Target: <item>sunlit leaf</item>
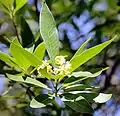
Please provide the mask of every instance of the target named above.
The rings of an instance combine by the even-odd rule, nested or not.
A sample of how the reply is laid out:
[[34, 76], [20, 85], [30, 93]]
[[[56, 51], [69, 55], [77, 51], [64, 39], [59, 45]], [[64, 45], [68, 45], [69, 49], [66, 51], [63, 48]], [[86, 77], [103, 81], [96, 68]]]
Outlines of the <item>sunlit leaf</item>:
[[0, 53], [0, 60], [1, 60], [10, 65], [18, 68], [19, 67], [15, 59], [11, 57], [7, 54], [5, 54], [1, 52]]
[[37, 32], [35, 39], [35, 43], [36, 42], [39, 40], [40, 36], [40, 28]]
[[5, 7], [4, 6], [4, 5], [0, 3], [0, 9], [7, 13], [8, 14], [9, 14], [9, 10]]
[[97, 97], [93, 99], [95, 102], [99, 103], [103, 103], [108, 101], [112, 96], [112, 94], [108, 94], [100, 93]]
[[116, 35], [114, 38], [108, 41], [98, 45], [94, 47], [88, 49], [83, 52], [79, 55], [75, 56], [70, 62], [72, 66], [71, 72], [78, 68], [80, 66], [85, 63], [99, 53], [113, 41], [116, 37]]
[[33, 53], [35, 45], [32, 45], [32, 47], [26, 48], [24, 49], [31, 53]]
[[30, 107], [35, 108], [41, 108], [46, 106], [46, 105], [37, 101], [33, 98], [31, 102], [30, 103]]
[[74, 55], [71, 60], [78, 55], [80, 55], [83, 51], [83, 50], [89, 41], [90, 41], [91, 37], [86, 41], [84, 42]]
[[10, 10], [13, 4], [13, 0], [0, 0], [0, 1], [6, 8]]
[[50, 96], [46, 94], [42, 94], [41, 92], [41, 94], [34, 98], [32, 100], [30, 104], [30, 107], [35, 108], [40, 108], [44, 107], [50, 103], [51, 103], [51, 99], [52, 100]]
[[44, 60], [43, 59], [45, 52], [46, 49], [43, 41], [42, 43], [38, 45], [34, 52], [34, 55], [40, 59], [40, 60]]
[[84, 90], [88, 88], [88, 89], [92, 87], [91, 86], [84, 84], [74, 84], [76, 85], [67, 86], [64, 90], [65, 92], [74, 91], [80, 91]]
[[55, 56], [59, 55], [59, 44], [58, 33], [54, 19], [48, 7], [45, 3], [43, 3], [42, 8], [40, 14], [40, 32], [43, 39], [48, 53], [53, 64], [54, 64], [54, 60]]
[[[69, 77], [64, 81], [63, 86], [66, 86], [71, 85], [84, 80], [90, 78], [99, 76], [102, 72], [103, 71], [108, 69], [110, 67], [105, 67], [107, 68], [104, 68], [101, 70], [93, 74], [89, 72], [85, 72], [81, 71], [77, 72], [73, 72], [71, 75], [71, 77]], [[76, 79], [76, 77], [77, 77], [77, 78]]]
[[110, 67], [106, 67], [108, 68], [105, 68], [93, 74], [90, 72], [84, 71], [74, 72], [70, 75], [72, 76], [77, 77], [96, 77], [100, 75], [103, 71], [108, 69]]
[[16, 2], [16, 8], [14, 10], [14, 14], [27, 3], [27, 0], [15, 0]]
[[38, 81], [35, 79], [28, 77], [27, 77], [25, 81], [22, 76], [14, 75], [7, 74], [8, 78], [11, 80], [24, 83], [30, 84], [43, 88], [49, 89], [47, 86], [39, 81]]
[[68, 99], [68, 97], [70, 101], [71, 99], [73, 101], [80, 96], [82, 96], [85, 100], [86, 98], [87, 102], [92, 103], [94, 103], [94, 100], [93, 99], [98, 96], [98, 93], [90, 91], [89, 92], [85, 91], [76, 91], [72, 93], [69, 92], [65, 93], [63, 93], [63, 95], [64, 97]]
[[10, 46], [10, 51], [11, 53], [17, 61], [18, 64], [26, 69], [29, 68], [30, 64], [31, 65], [35, 67], [41, 64], [42, 62], [35, 56], [23, 48], [19, 45], [14, 42], [15, 41], [14, 39]]

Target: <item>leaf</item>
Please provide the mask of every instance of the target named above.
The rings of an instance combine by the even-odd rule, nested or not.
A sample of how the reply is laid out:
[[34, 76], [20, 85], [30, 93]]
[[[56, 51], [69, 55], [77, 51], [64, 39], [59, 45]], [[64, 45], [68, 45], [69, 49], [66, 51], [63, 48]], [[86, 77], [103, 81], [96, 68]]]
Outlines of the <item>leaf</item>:
[[46, 89], [50, 90], [47, 86], [39, 81], [38, 81], [35, 79], [28, 77], [27, 77], [25, 81], [22, 77], [23, 76], [14, 75], [6, 74], [9, 79], [14, 81], [21, 82], [34, 85], [42, 88], [46, 88]]
[[8, 14], [9, 14], [9, 10], [5, 7], [4, 6], [4, 5], [0, 3], [0, 9], [7, 13]]
[[22, 108], [28, 106], [28, 104], [18, 104], [17, 103], [16, 108]]
[[50, 103], [51, 103], [51, 99], [52, 100], [50, 96], [46, 94], [41, 94], [37, 96], [38, 97], [33, 98], [30, 104], [30, 107], [35, 108], [40, 108], [44, 107]]
[[77, 77], [96, 77], [100, 75], [103, 71], [108, 69], [110, 67], [106, 67], [108, 68], [105, 68], [93, 74], [90, 72], [84, 71], [74, 72], [70, 75], [72, 76]]
[[43, 60], [46, 48], [45, 47], [44, 42], [42, 42], [42, 43], [38, 45], [34, 52], [34, 55], [37, 57], [41, 60]]
[[97, 97], [93, 99], [95, 102], [99, 103], [103, 103], [109, 100], [112, 96], [112, 94], [108, 94], [100, 93]]
[[[68, 78], [64, 81], [63, 86], [68, 86], [73, 84], [84, 80], [90, 78], [99, 76], [102, 72], [103, 71], [108, 69], [110, 67], [105, 67], [107, 68], [104, 68], [101, 70], [93, 74], [89, 72], [84, 72], [80, 71], [78, 72], [74, 72], [70, 75], [72, 76]], [[77, 77], [77, 78], [76, 79], [76, 77]], [[84, 78], [81, 78], [82, 77]]]
[[87, 44], [91, 39], [91, 37], [86, 41], [85, 41], [77, 51], [74, 56], [73, 56], [71, 60], [77, 56], [78, 55], [80, 55]]
[[37, 101], [33, 98], [31, 102], [30, 103], [30, 107], [35, 108], [41, 108], [46, 106], [46, 105]]
[[28, 46], [33, 44], [34, 40], [34, 36], [28, 24], [24, 18], [22, 16], [21, 19], [21, 25], [20, 23], [21, 27], [20, 33], [22, 38], [23, 47], [28, 47]]
[[40, 36], [40, 28], [37, 32], [35, 39], [35, 43], [36, 42], [39, 40]]
[[33, 53], [35, 45], [33, 44], [31, 47], [27, 48], [24, 49], [31, 53]]
[[58, 33], [54, 19], [48, 7], [45, 3], [43, 3], [42, 8], [40, 14], [40, 32], [45, 44], [46, 48], [51, 60], [53, 65], [54, 65], [54, 59], [58, 54], [59, 56], [59, 44]]
[[76, 85], [67, 86], [64, 90], [65, 92], [74, 91], [80, 91], [84, 90], [88, 88], [91, 88], [91, 86], [83, 84], [74, 84]]
[[71, 93], [70, 92], [68, 93], [63, 93], [63, 96], [68, 99], [68, 98], [73, 101], [74, 100], [80, 96], [82, 96], [85, 100], [86, 98], [87, 102], [92, 103], [94, 103], [94, 100], [93, 99], [98, 96], [98, 93], [90, 91], [89, 92], [85, 91], [78, 91], [80, 92], [76, 91]]
[[16, 64], [16, 60], [8, 55], [9, 54], [5, 54], [1, 52], [0, 53], [0, 60], [4, 61], [5, 63], [9, 64], [14, 67], [19, 67], [17, 63]]
[[10, 10], [11, 6], [12, 8], [13, 1], [11, 0], [0, 0], [0, 1], [6, 8]]
[[14, 14], [27, 3], [27, 0], [15, 0], [16, 4], [16, 8], [14, 10]]
[[7, 8], [8, 8], [8, 4], [7, 0], [0, 0], [1, 3]]
[[116, 35], [114, 38], [108, 41], [98, 45], [94, 47], [88, 49], [83, 52], [79, 55], [75, 56], [71, 61], [70, 59], [70, 62], [72, 66], [71, 72], [78, 68], [80, 66], [85, 63], [99, 53], [113, 41], [116, 37]]
[[11, 44], [13, 42], [20, 47], [22, 47], [22, 46], [18, 40], [18, 38], [16, 37], [12, 40], [14, 41], [10, 41]]
[[10, 46], [10, 51], [12, 55], [13, 55], [16, 60], [18, 64], [26, 69], [29, 68], [30, 65], [34, 66], [35, 67], [36, 67], [41, 64], [43, 63], [35, 56], [23, 48], [18, 44], [15, 43], [16, 40], [13, 40]]
[[67, 106], [69, 106], [69, 107], [77, 112], [83, 113], [87, 113], [92, 114], [93, 113], [93, 109], [92, 108], [86, 100], [81, 96], [78, 97], [73, 101], [68, 100], [70, 101], [64, 101]]
[[80, 93], [79, 95], [83, 96], [89, 103], [94, 103], [94, 100], [93, 99], [98, 96], [99, 93], [93, 92], [89, 93]]

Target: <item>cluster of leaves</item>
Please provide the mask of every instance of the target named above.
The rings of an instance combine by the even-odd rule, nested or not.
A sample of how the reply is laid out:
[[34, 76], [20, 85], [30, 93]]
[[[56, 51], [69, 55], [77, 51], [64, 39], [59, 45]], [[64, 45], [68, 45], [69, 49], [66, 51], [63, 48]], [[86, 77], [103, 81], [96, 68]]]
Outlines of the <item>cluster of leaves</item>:
[[[13, 67], [19, 72], [17, 75], [6, 74], [8, 78], [14, 81], [27, 84], [31, 87], [31, 85], [39, 87], [47, 90], [49, 94], [45, 94], [41, 93], [31, 100], [33, 101], [30, 102], [30, 106], [34, 108], [39, 108], [44, 107], [48, 105], [54, 104], [55, 97], [59, 97], [62, 102], [67, 106], [78, 112], [85, 113], [90, 113], [94, 110], [91, 107], [91, 103], [96, 102], [102, 103], [105, 102], [111, 98], [111, 94], [106, 94], [100, 93], [100, 94], [94, 91], [95, 87], [89, 85], [77, 83], [84, 80], [86, 80], [84, 79], [95, 77], [101, 74], [101, 73], [108, 68], [106, 68], [99, 71], [94, 74], [91, 73], [86, 71], [86, 72], [79, 71], [77, 72], [72, 72], [82, 65], [99, 53], [112, 42], [115, 38], [91, 48], [84, 50], [85, 45], [91, 40], [89, 39], [82, 45], [71, 59], [70, 61], [71, 67], [70, 71], [70, 75], [66, 77], [66, 75], [59, 75], [59, 77], [55, 75], [48, 75], [47, 71], [46, 70], [42, 72], [43, 77], [49, 79], [53, 84], [53, 88], [49, 88], [48, 86], [41, 82], [36, 79], [40, 77], [40, 75], [35, 75], [34, 72], [38, 69], [41, 64], [42, 66], [42, 61], [44, 57], [45, 51], [47, 49], [48, 54], [50, 58], [50, 61], [53, 67], [55, 67], [55, 60], [56, 56], [59, 56], [59, 42], [58, 33], [54, 19], [48, 7], [44, 2], [42, 5], [42, 10], [41, 8], [39, 23], [40, 21], [40, 33], [42, 37], [44, 42], [38, 45], [38, 46], [35, 50], [31, 52], [22, 47], [17, 38], [10, 42], [10, 52], [12, 56], [7, 55], [0, 52], [0, 60], [4, 61], [4, 62]], [[7, 1], [6, 0], [2, 0], [0, 6], [1, 4], [2, 9], [12, 17], [15, 13], [27, 2], [25, 0], [21, 0], [21, 1], [25, 1], [18, 4], [19, 0], [16, 0], [16, 5], [14, 10], [12, 11], [13, 15], [11, 14], [10, 14], [12, 7], [13, 6], [9, 7], [12, 2], [12, 0], [8, 6], [5, 6]]]

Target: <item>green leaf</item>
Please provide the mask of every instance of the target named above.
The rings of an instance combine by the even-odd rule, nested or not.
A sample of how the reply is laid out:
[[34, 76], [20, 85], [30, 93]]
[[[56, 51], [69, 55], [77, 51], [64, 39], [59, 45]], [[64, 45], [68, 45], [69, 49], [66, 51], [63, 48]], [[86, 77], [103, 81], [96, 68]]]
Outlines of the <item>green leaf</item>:
[[4, 5], [0, 3], [0, 9], [7, 13], [8, 14], [9, 14], [9, 10], [5, 7], [4, 6]]
[[41, 92], [41, 94], [34, 98], [32, 100], [30, 104], [30, 107], [35, 108], [40, 108], [44, 107], [50, 103], [51, 103], [51, 99], [52, 100], [50, 96], [46, 94], [42, 94]]
[[66, 92], [73, 91], [80, 91], [84, 90], [88, 88], [91, 88], [91, 86], [83, 84], [77, 84], [73, 85], [65, 87], [64, 91]]
[[100, 93], [97, 97], [93, 99], [95, 102], [99, 103], [103, 103], [108, 101], [112, 96], [112, 94], [108, 94]]
[[13, 1], [11, 0], [0, 0], [0, 1], [6, 8], [10, 10], [11, 6], [12, 8]]
[[12, 40], [14, 41], [9, 42], [12, 43], [13, 42], [20, 47], [22, 47], [22, 46], [18, 40], [18, 38], [16, 37]]
[[14, 14], [27, 3], [27, 0], [15, 0], [16, 4], [16, 8], [14, 10]]
[[35, 108], [41, 108], [46, 106], [46, 105], [37, 101], [33, 98], [31, 102], [30, 103], [30, 107]]
[[17, 68], [19, 67], [18, 64], [17, 64], [15, 59], [11, 57], [7, 54], [5, 54], [1, 52], [0, 53], [0, 60], [4, 61], [5, 63], [9, 64], [14, 67], [18, 67]]
[[58, 33], [54, 19], [48, 7], [45, 3], [43, 3], [42, 8], [40, 14], [40, 32], [45, 44], [46, 48], [51, 60], [53, 65], [54, 65], [54, 59], [58, 54], [59, 56], [59, 44]]
[[40, 28], [37, 32], [35, 39], [35, 43], [36, 42], [39, 40], [40, 36]]
[[13, 55], [19, 65], [26, 69], [30, 67], [31, 64], [33, 66], [36, 67], [41, 64], [43, 63], [35, 56], [23, 48], [18, 44], [15, 43], [16, 40], [13, 40], [10, 46], [10, 51], [12, 55]]
[[28, 104], [18, 104], [17, 103], [16, 108], [22, 108], [28, 106]]
[[64, 101], [67, 106], [68, 106], [77, 112], [83, 113], [87, 113], [92, 114], [93, 113], [93, 109], [92, 108], [86, 100], [81, 96], [77, 97], [75, 100], [71, 101], [68, 97], [69, 100], [68, 101]]
[[76, 56], [81, 54], [83, 50], [89, 41], [90, 41], [91, 37], [86, 41], [84, 42], [74, 55], [71, 60], [75, 58]]
[[34, 36], [28, 24], [24, 18], [22, 16], [21, 19], [21, 25], [20, 23], [21, 27], [20, 33], [22, 38], [23, 47], [28, 47], [28, 46], [33, 44], [34, 40]]
[[78, 91], [80, 92], [76, 91], [75, 92], [63, 93], [63, 96], [68, 99], [68, 98], [73, 101], [74, 100], [80, 96], [81, 96], [87, 100], [87, 102], [92, 103], [94, 103], [94, 100], [93, 99], [98, 96], [98, 93], [90, 91], [89, 92], [85, 91]]
[[94, 47], [88, 49], [83, 52], [79, 55], [75, 56], [71, 61], [70, 59], [70, 62], [72, 66], [71, 72], [78, 68], [80, 66], [85, 63], [99, 53], [113, 41], [116, 37], [116, 35], [114, 38], [108, 41], [98, 45]]
[[0, 0], [1, 3], [7, 8], [8, 8], [8, 4], [7, 0]]
[[28, 77], [27, 77], [25, 81], [22, 76], [14, 75], [6, 74], [9, 79], [15, 81], [25, 83], [34, 85], [42, 88], [46, 88], [46, 89], [50, 90], [47, 86], [39, 81], [38, 81], [35, 79]]
[[24, 49], [31, 53], [33, 53], [35, 45], [33, 44], [31, 47], [27, 48]]
[[108, 68], [105, 68], [93, 74], [90, 72], [84, 71], [74, 72], [70, 75], [72, 76], [77, 77], [96, 77], [100, 75], [103, 71], [108, 69], [110, 67], [106, 67]]
[[[85, 72], [81, 71], [77, 72], [73, 72], [71, 75], [71, 77], [69, 77], [64, 81], [63, 86], [68, 86], [73, 84], [84, 80], [90, 78], [99, 76], [102, 72], [103, 71], [108, 69], [110, 67], [107, 67], [93, 74], [89, 72]], [[76, 79], [76, 77], [77, 77], [77, 78]], [[81, 78], [82, 77], [84, 78]]]
[[46, 48], [45, 47], [44, 42], [42, 42], [42, 43], [38, 45], [34, 52], [34, 55], [37, 57], [41, 60], [43, 60]]
[[86, 99], [89, 103], [94, 103], [94, 100], [93, 99], [98, 96], [99, 93], [93, 92], [89, 92], [91, 93], [82, 93], [78, 94], [80, 95]]

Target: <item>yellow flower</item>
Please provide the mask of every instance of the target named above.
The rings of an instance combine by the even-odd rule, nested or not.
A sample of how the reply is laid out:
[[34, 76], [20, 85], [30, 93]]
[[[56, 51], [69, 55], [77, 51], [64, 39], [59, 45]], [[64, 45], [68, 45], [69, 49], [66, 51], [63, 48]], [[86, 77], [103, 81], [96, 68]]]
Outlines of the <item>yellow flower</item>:
[[67, 61], [64, 65], [60, 66], [59, 65], [60, 71], [60, 73], [58, 74], [63, 75], [69, 75], [70, 74], [71, 64]]
[[47, 68], [47, 73], [52, 73], [53, 72], [52, 67], [53, 66], [48, 65]]
[[42, 64], [43, 65], [40, 65], [39, 69], [43, 69], [49, 65], [49, 63], [46, 59], [45, 62], [43, 59]]
[[68, 60], [65, 65], [65, 67], [68, 71], [69, 70], [71, 69], [71, 65]]
[[56, 68], [54, 68], [54, 72], [52, 72], [56, 75], [60, 73], [60, 69]]
[[66, 76], [70, 74], [71, 64], [67, 61], [66, 61], [64, 56], [57, 56], [56, 55], [55, 60], [56, 67], [53, 68], [46, 59], [45, 61], [42, 61], [42, 63], [38, 69], [38, 73], [40, 69], [42, 69], [46, 68], [47, 70], [46, 74], [47, 73], [48, 73], [56, 75], [61, 75]]
[[63, 65], [64, 64], [66, 60], [65, 60], [64, 56], [56, 56], [55, 59], [55, 64], [58, 65]]

